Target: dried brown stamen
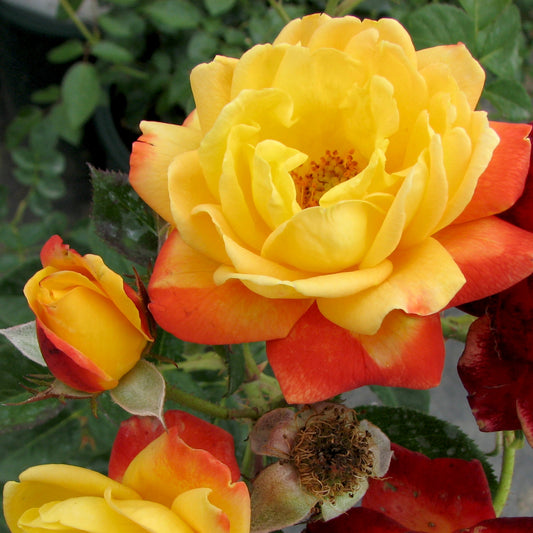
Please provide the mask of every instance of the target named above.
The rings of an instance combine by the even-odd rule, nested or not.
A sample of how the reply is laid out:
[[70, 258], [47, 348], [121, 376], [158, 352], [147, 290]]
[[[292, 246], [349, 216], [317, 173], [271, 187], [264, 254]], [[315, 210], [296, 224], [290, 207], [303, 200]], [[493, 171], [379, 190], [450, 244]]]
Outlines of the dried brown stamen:
[[297, 434], [291, 451], [290, 460], [299, 473], [302, 486], [321, 500], [335, 498], [338, 494], [355, 492], [360, 482], [373, 473], [373, 454], [369, 449], [372, 438], [369, 432], [360, 428], [354, 411], [339, 407], [331, 407], [309, 418]]

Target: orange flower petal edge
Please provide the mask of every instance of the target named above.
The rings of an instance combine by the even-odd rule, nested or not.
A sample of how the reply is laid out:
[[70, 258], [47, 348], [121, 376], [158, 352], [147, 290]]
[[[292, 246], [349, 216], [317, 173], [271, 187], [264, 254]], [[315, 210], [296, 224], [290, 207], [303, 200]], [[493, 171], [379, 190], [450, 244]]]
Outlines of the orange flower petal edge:
[[296, 324], [287, 337], [267, 342], [268, 358], [288, 403], [309, 403], [326, 399], [336, 394], [368, 384], [379, 384], [423, 389], [438, 385], [442, 373], [445, 352], [439, 316], [417, 317], [396, 310], [386, 318], [378, 334], [371, 336], [355, 335], [325, 319], [315, 304]]
[[[232, 481], [237, 481], [240, 477], [240, 470], [236, 459], [233, 438], [230, 433], [221, 428], [185, 412], [177, 410], [165, 411], [164, 417], [167, 427], [175, 427], [181, 439], [188, 445], [193, 448], [206, 450], [219, 460], [230, 468]], [[154, 417], [146, 417], [134, 416], [121, 423], [119, 430], [115, 439], [111, 453], [109, 465], [109, 476], [117, 481], [121, 481], [128, 466], [138, 453], [165, 431], [160, 422]]]
[[231, 533], [249, 533], [250, 521], [250, 497], [246, 485], [242, 482], [232, 483], [230, 470], [228, 466], [217, 459], [208, 451], [192, 448], [179, 437], [179, 427], [171, 427], [142, 450], [129, 465], [123, 477], [123, 484], [136, 490], [143, 497], [170, 507], [177, 496], [194, 489], [203, 488], [211, 489], [208, 500], [223, 512], [229, 520]]
[[173, 231], [166, 240], [158, 256], [148, 289], [152, 303], [148, 306], [158, 324], [164, 329], [186, 341], [207, 344], [229, 344], [258, 341], [285, 336], [296, 321], [312, 303], [308, 300], [277, 300], [264, 298], [250, 291], [239, 281], [229, 281], [220, 286], [214, 285], [213, 274], [218, 265], [190, 248], [182, 240], [177, 231]]

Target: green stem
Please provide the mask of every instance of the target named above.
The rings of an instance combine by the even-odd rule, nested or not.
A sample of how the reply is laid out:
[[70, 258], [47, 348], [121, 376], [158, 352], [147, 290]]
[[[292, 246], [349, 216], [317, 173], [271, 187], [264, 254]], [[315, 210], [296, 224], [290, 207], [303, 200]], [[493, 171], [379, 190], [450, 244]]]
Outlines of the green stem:
[[501, 515], [507, 501], [510, 492], [514, 470], [516, 450], [523, 445], [523, 441], [517, 437], [514, 431], [503, 431], [503, 449], [502, 464], [499, 485], [493, 501], [493, 505], [497, 518]]
[[269, 0], [269, 3], [273, 9], [277, 12], [281, 19], [286, 23], [290, 22], [291, 18], [283, 8], [282, 6], [282, 2], [279, 0]]
[[230, 409], [203, 399], [199, 398], [176, 387], [167, 385], [167, 399], [174, 401], [182, 405], [203, 413], [209, 416], [220, 419], [247, 419], [256, 420], [266, 412], [284, 401], [283, 398], [277, 398], [265, 408], [254, 407], [236, 408]]
[[354, 9], [360, 4], [364, 1], [362, 0], [343, 0], [338, 7], [335, 12], [334, 15], [338, 17], [343, 16], [349, 13]]
[[336, 13], [337, 6], [339, 2], [339, 0], [328, 0], [325, 7], [324, 12], [325, 13], [333, 17]]
[[60, 0], [60, 4], [66, 12], [73, 23], [78, 29], [88, 42], [89, 44], [94, 45], [98, 40], [88, 29], [86, 25], [83, 22], [78, 16], [70, 4], [68, 0]]
[[441, 325], [445, 339], [453, 339], [465, 342], [468, 331], [470, 326], [476, 317], [467, 314], [456, 316], [441, 316]]

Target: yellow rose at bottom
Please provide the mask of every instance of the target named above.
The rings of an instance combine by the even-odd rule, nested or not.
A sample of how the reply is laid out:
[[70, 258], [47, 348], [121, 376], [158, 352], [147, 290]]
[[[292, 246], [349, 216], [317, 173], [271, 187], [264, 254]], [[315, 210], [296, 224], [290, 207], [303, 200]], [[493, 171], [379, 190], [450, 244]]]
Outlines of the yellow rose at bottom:
[[7, 524], [12, 533], [33, 533], [53, 531], [99, 533], [249, 533], [250, 505], [249, 494], [245, 484], [241, 482], [232, 483], [229, 468], [207, 451], [191, 448], [171, 428], [141, 451], [130, 464], [121, 483], [99, 473], [80, 467], [61, 464], [49, 464], [32, 467], [21, 473], [19, 482], [8, 482], [4, 488], [4, 512]]

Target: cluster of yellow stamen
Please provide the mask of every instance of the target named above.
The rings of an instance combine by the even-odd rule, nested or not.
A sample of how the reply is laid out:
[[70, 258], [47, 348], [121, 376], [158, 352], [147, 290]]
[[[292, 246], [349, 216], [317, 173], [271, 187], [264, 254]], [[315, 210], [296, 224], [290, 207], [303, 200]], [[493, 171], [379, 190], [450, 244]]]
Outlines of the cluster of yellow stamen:
[[321, 157], [318, 161], [312, 161], [290, 172], [296, 187], [296, 198], [298, 203], [302, 209], [319, 205], [319, 201], [323, 194], [333, 187], [354, 177], [357, 173], [357, 163], [353, 158], [354, 149], [348, 151], [345, 157], [342, 157], [337, 150], [332, 151], [326, 150], [325, 155]]

